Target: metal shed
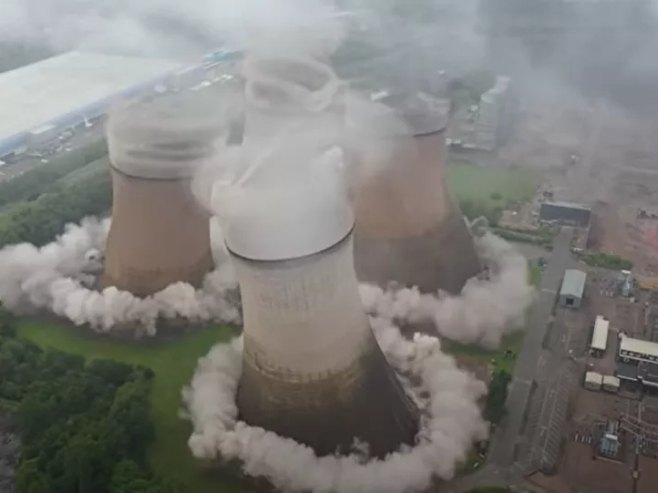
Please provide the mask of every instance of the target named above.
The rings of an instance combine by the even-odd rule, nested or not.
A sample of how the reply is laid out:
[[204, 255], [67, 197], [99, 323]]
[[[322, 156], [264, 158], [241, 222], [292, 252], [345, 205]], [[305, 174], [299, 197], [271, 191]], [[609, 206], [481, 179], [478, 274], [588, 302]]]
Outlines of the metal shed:
[[564, 307], [573, 308], [577, 309], [581, 306], [586, 282], [586, 274], [582, 271], [574, 269], [570, 269], [565, 271], [565, 272], [559, 296], [559, 304]]

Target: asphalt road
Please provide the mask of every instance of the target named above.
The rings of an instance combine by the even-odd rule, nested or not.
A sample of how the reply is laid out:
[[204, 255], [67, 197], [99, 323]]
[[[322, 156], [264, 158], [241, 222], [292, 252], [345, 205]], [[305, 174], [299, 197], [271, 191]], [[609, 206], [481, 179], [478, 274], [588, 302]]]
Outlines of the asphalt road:
[[528, 331], [524, 339], [523, 346], [516, 363], [506, 405], [508, 414], [496, 431], [492, 441], [489, 462], [500, 467], [511, 467], [515, 461], [515, 448], [523, 439], [521, 432], [524, 415], [528, 402], [533, 379], [535, 380], [542, 351], [542, 344], [546, 334], [556, 296], [561, 284], [565, 269], [574, 268], [577, 264], [570, 251], [570, 243], [573, 232], [570, 228], [562, 228], [554, 242], [554, 248], [548, 260], [548, 264], [542, 276], [542, 281], [535, 301], [528, 315]]

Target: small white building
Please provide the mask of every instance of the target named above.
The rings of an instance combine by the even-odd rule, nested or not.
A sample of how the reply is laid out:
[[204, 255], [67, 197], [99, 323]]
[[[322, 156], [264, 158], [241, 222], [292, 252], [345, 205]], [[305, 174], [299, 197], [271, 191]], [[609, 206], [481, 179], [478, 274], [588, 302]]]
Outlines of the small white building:
[[618, 392], [620, 385], [620, 379], [614, 376], [610, 375], [605, 375], [602, 380], [602, 386], [603, 390], [610, 392]]
[[598, 315], [595, 320], [594, 328], [590, 345], [590, 353], [594, 356], [598, 357], [604, 354], [607, 348], [607, 344], [610, 321], [601, 315]]
[[589, 390], [593, 390], [595, 391], [600, 390], [603, 384], [603, 376], [599, 373], [590, 371], [585, 373], [584, 387]]

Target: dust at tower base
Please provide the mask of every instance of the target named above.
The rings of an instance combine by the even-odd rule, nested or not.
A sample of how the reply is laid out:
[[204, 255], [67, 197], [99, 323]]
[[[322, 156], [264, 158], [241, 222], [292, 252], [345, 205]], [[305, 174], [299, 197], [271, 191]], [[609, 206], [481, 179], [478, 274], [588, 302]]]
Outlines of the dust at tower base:
[[434, 293], [439, 289], [455, 294], [459, 293], [468, 279], [479, 274], [481, 267], [473, 241], [459, 208], [450, 195], [445, 184], [445, 168], [446, 150], [444, 133], [447, 123], [447, 108], [443, 102], [421, 93], [393, 95], [385, 98], [379, 106], [383, 115], [397, 114], [404, 125], [392, 129], [386, 138], [400, 141], [399, 145], [392, 144], [396, 152], [386, 157], [388, 163], [368, 163], [369, 156], [356, 153], [357, 169], [375, 170], [365, 176], [356, 176], [353, 191], [356, 215], [355, 246], [355, 262], [359, 280], [384, 286], [392, 280], [407, 286], [417, 286], [421, 291]]
[[149, 296], [180, 280], [198, 287], [213, 266], [210, 243], [209, 216], [196, 202], [191, 191], [191, 178], [197, 170], [216, 157], [217, 143], [225, 132], [220, 118], [209, 113], [209, 105], [202, 100], [193, 100], [179, 96], [125, 107], [112, 113], [108, 125], [108, 138], [113, 186], [112, 224], [107, 240], [105, 266], [102, 282], [103, 286], [114, 286], [138, 296]]

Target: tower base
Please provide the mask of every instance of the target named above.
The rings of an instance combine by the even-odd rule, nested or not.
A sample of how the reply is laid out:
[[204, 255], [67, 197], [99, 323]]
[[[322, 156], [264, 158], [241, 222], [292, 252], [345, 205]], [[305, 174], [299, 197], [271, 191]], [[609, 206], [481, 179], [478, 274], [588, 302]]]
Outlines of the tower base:
[[481, 270], [480, 262], [474, 247], [474, 243], [461, 215], [457, 210], [447, 215], [445, 220], [432, 229], [416, 236], [400, 238], [386, 238], [366, 235], [356, 227], [354, 245], [357, 277], [360, 281], [384, 286], [393, 281], [409, 287], [416, 286], [424, 293], [434, 293], [440, 289], [452, 294], [459, 294], [468, 279], [477, 275]]
[[398, 449], [402, 443], [412, 445], [418, 429], [418, 410], [406, 394], [394, 371], [389, 365], [372, 335], [363, 356], [350, 367], [339, 373], [310, 376], [304, 379], [297, 379], [292, 375], [269, 372], [260, 367], [255, 359], [246, 352], [250, 344], [245, 340], [245, 356], [243, 362], [243, 370], [237, 395], [237, 401], [241, 419], [253, 426], [258, 426], [311, 447], [318, 456], [349, 453], [355, 443], [367, 444], [370, 455], [381, 458]]

